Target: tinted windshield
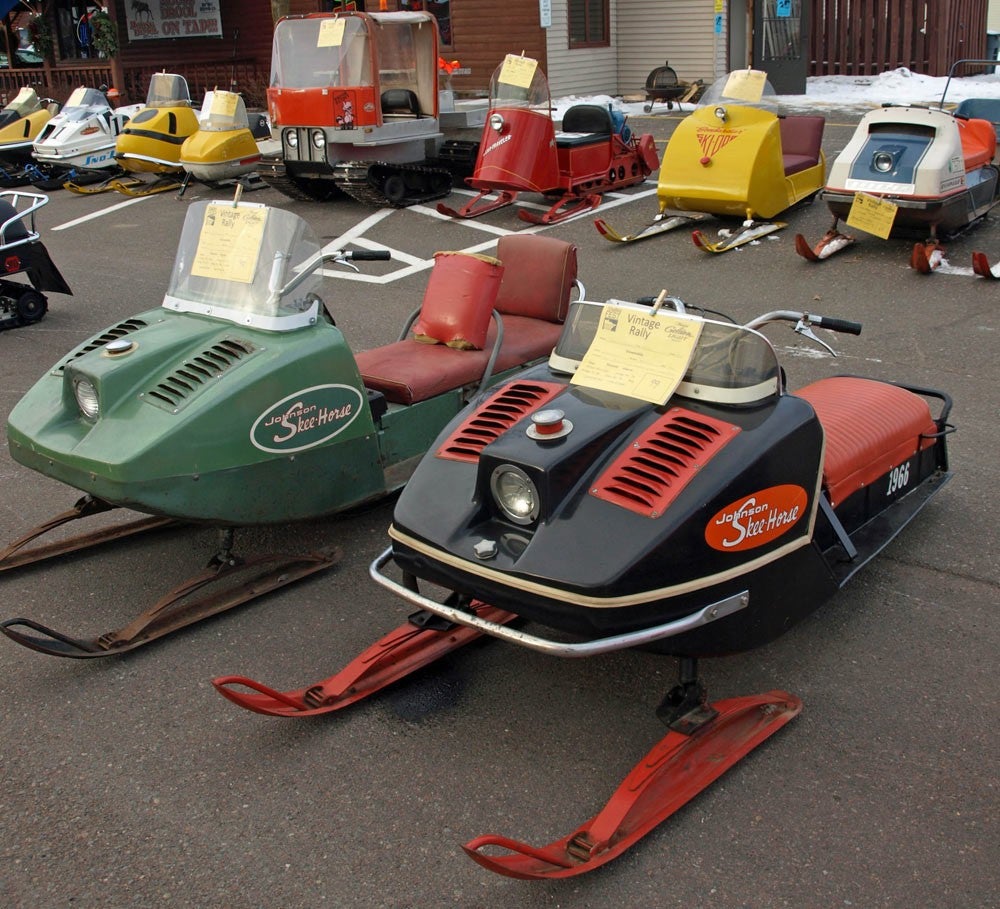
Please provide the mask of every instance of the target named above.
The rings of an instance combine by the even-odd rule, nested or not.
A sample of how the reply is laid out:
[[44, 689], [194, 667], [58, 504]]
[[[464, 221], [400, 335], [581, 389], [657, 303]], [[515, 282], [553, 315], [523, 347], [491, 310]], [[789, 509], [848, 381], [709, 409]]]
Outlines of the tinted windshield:
[[190, 102], [190, 96], [186, 80], [180, 75], [165, 73], [153, 73], [146, 99], [146, 107], [164, 107], [184, 105]]
[[[317, 266], [320, 244], [310, 226], [303, 219], [287, 211], [253, 203], [221, 203], [204, 201], [192, 204], [188, 209], [163, 307], [176, 311], [194, 313], [266, 330], [284, 331], [314, 323], [319, 301], [311, 295], [322, 278], [308, 269]], [[302, 281], [292, 289], [288, 284], [308, 271]]]
[[701, 325], [700, 335], [683, 379], [676, 393], [683, 396], [719, 403], [751, 403], [777, 394], [779, 390], [779, 368], [775, 352], [769, 341], [759, 333], [742, 326], [684, 315], [665, 307], [654, 314], [652, 307], [613, 300], [605, 304], [581, 301], [572, 305], [559, 341], [550, 359], [550, 367], [559, 372], [575, 372], [595, 337], [605, 306], [618, 307], [641, 318], [690, 323], [695, 318]]

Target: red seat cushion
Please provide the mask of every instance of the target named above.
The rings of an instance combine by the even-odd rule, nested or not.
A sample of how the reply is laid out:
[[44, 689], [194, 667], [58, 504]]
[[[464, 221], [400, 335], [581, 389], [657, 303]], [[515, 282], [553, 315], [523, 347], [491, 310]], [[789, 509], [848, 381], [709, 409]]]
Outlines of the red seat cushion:
[[[456, 388], [478, 384], [484, 374], [496, 335], [496, 326], [491, 325], [484, 350], [460, 350], [441, 345], [427, 345], [408, 339], [357, 354], [356, 361], [365, 386], [383, 393], [389, 402], [401, 404], [412, 404]], [[562, 329], [561, 325], [540, 320], [510, 315], [503, 317], [504, 340], [493, 371], [500, 372], [548, 355], [555, 346]]]
[[451, 347], [466, 349], [484, 347], [504, 268], [498, 259], [477, 254], [458, 252], [437, 252], [421, 305], [419, 318], [413, 328], [414, 338], [425, 343], [441, 343]]
[[837, 377], [819, 380], [795, 393], [812, 405], [823, 427], [826, 441], [823, 470], [823, 481], [832, 505], [836, 506], [854, 492], [872, 483], [922, 449], [933, 444], [933, 440], [925, 437], [938, 431], [926, 401], [908, 390], [878, 381], [849, 377]]
[[821, 116], [789, 116], [778, 119], [781, 142], [781, 150], [785, 174], [789, 175], [808, 168], [816, 166], [819, 162], [825, 118]]
[[996, 130], [990, 121], [983, 119], [971, 119], [965, 120], [957, 119], [959, 129], [966, 171], [988, 164], [993, 159], [996, 149]]

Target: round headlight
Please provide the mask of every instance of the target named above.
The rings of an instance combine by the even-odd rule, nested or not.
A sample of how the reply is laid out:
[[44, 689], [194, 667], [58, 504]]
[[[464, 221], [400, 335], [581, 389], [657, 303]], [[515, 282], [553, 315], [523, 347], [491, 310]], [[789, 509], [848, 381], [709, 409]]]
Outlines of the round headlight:
[[498, 113], [493, 113], [489, 118], [489, 125], [497, 132], [501, 132], [505, 124], [503, 116]]
[[727, 119], [727, 112], [725, 107], [719, 106], [714, 109], [714, 114], [720, 121], [725, 122]]
[[291, 148], [296, 148], [298, 143], [298, 138], [296, 130], [287, 130], [284, 135], [286, 145]]
[[74, 395], [81, 413], [89, 420], [93, 421], [98, 418], [100, 411], [98, 396], [95, 387], [89, 379], [82, 377], [77, 377], [73, 383]]
[[888, 173], [893, 170], [894, 162], [894, 158], [892, 154], [888, 152], [881, 151], [874, 154], [873, 159], [873, 163], [874, 169], [882, 173]]
[[493, 471], [490, 483], [492, 494], [496, 503], [506, 517], [515, 523], [524, 525], [529, 524], [537, 519], [539, 512], [539, 496], [536, 486], [524, 471], [512, 465], [501, 465]]
[[311, 138], [313, 144], [315, 148], [320, 149], [324, 148], [326, 141], [325, 131], [317, 129], [312, 131]]

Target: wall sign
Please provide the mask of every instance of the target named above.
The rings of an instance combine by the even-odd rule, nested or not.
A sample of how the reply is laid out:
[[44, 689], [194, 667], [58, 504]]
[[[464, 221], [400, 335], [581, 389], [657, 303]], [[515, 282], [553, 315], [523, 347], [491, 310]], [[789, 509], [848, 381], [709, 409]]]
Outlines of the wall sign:
[[128, 0], [123, 4], [128, 39], [132, 41], [139, 40], [202, 37], [221, 37], [223, 33], [218, 0]]

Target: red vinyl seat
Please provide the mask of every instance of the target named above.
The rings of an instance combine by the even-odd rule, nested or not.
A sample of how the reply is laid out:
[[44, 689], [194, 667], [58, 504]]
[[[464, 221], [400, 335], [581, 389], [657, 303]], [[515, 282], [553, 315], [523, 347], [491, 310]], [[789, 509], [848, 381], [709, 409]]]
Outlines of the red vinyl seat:
[[938, 432], [926, 401], [912, 392], [894, 385], [872, 380], [852, 377], [834, 377], [820, 380], [801, 389], [795, 394], [812, 404], [823, 427], [826, 441], [823, 470], [823, 483], [832, 505], [837, 506], [854, 492], [872, 483], [884, 474], [933, 442], [928, 436]]
[[[559, 338], [577, 273], [577, 247], [564, 241], [537, 235], [510, 235], [499, 239], [496, 256], [505, 267], [494, 305], [502, 320], [503, 339], [491, 372], [500, 372], [549, 355]], [[365, 386], [381, 393], [392, 403], [412, 404], [457, 388], [478, 384], [486, 373], [497, 335], [496, 322], [490, 326], [483, 349], [456, 349], [443, 343], [429, 344], [407, 337], [388, 345], [359, 353], [355, 358]], [[436, 300], [435, 305], [446, 305], [448, 300]]]

